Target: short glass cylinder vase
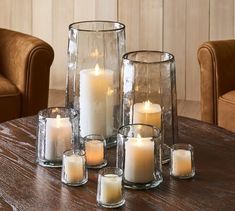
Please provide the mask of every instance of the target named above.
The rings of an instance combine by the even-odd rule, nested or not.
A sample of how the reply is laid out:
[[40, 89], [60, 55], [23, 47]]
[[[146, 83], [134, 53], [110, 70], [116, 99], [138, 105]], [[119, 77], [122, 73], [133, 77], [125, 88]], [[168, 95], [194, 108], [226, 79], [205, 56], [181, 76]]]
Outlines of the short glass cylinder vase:
[[125, 52], [125, 26], [121, 23], [109, 21], [86, 21], [82, 22], [72, 23], [69, 27], [68, 52], [68, 71], [67, 78], [66, 101], [66, 106], [79, 110], [80, 120], [79, 125], [82, 138], [90, 134], [100, 134], [107, 140], [107, 146], [111, 146], [115, 144], [117, 131], [120, 125], [120, 91], [119, 82], [122, 56]]
[[103, 136], [95, 134], [91, 134], [84, 137], [86, 158], [86, 164], [88, 168], [101, 168], [107, 165], [106, 152], [106, 141], [103, 137]]
[[78, 145], [77, 141], [79, 136], [78, 132], [78, 114], [76, 110], [62, 107], [55, 107], [42, 110], [38, 113], [38, 118], [37, 137], [36, 162], [42, 166], [49, 167], [61, 167], [62, 161], [63, 152], [69, 149]]
[[148, 189], [153, 188], [157, 186], [163, 181], [162, 172], [161, 149], [160, 130], [155, 127], [150, 125], [140, 124], [129, 124], [121, 127], [118, 132], [117, 141], [117, 166], [123, 170], [124, 186], [128, 188], [135, 189]]
[[62, 182], [68, 185], [73, 186], [79, 186], [85, 184], [88, 180], [88, 173], [85, 162], [85, 152], [81, 150], [71, 149], [72, 150], [68, 150], [63, 153], [63, 158], [62, 173], [61, 178]]
[[123, 187], [123, 182], [122, 184], [123, 176], [123, 172], [121, 169], [114, 167], [106, 167], [108, 168], [101, 169], [98, 174], [97, 198], [97, 201], [100, 206], [107, 208], [116, 208], [121, 206], [125, 203]]
[[176, 84], [175, 72], [174, 55], [165, 52], [153, 51], [137, 51], [126, 53], [123, 57], [123, 63], [121, 75], [121, 121], [123, 125], [138, 123], [149, 124], [161, 128], [162, 141], [163, 141], [162, 149], [163, 153], [162, 158], [163, 163], [170, 161], [170, 148], [174, 143], [177, 138], [177, 131], [178, 127], [177, 118], [177, 107]]

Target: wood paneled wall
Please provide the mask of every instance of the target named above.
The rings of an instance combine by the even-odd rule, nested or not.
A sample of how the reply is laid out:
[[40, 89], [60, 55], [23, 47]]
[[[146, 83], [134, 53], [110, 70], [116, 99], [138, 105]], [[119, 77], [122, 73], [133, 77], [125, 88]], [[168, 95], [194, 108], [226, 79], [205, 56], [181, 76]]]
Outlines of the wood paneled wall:
[[228, 0], [224, 1], [218, 0], [65, 0], [0, 0], [0, 27], [7, 28], [34, 35], [43, 39], [52, 45], [55, 51], [55, 58], [51, 72], [51, 80], [50, 87], [54, 89], [65, 89], [65, 82], [67, 67], [67, 45], [68, 25], [75, 21], [100, 19], [105, 20], [117, 20], [126, 24], [127, 46], [127, 50], [151, 49], [169, 51], [175, 55], [177, 72], [177, 93], [179, 99], [195, 100], [199, 100], [200, 96], [200, 77], [199, 68], [197, 60], [197, 49], [202, 42], [209, 40], [234, 38], [235, 27], [234, 14], [235, 9], [234, 0]]

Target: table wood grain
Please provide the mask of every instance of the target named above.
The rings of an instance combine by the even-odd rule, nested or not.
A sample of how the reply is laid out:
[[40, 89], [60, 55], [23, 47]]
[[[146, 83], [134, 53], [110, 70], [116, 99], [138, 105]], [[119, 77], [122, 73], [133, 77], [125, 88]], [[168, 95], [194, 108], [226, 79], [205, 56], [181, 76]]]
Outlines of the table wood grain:
[[[165, 164], [163, 168], [164, 180], [157, 188], [145, 191], [125, 189], [125, 194], [126, 204], [119, 210], [141, 210], [145, 211], [158, 210], [235, 210], [235, 134], [218, 127], [196, 120], [180, 117], [179, 120], [179, 143], [189, 143], [194, 146], [195, 156], [196, 175], [193, 179], [185, 180], [175, 179], [169, 176], [169, 166]], [[35, 163], [36, 117], [28, 117], [0, 124], [0, 210], [101, 210], [102, 208], [97, 205], [96, 200], [97, 178], [97, 170], [89, 170], [89, 179], [88, 183], [80, 187], [70, 187], [61, 183], [61, 168], [43, 168]], [[115, 148], [108, 150], [109, 165], [115, 166]]]

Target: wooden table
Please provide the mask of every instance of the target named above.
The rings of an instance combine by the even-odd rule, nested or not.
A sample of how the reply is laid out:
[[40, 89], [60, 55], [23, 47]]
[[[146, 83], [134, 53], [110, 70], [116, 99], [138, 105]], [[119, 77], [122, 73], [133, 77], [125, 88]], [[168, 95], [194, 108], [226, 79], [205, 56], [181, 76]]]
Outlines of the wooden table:
[[[192, 144], [195, 149], [195, 155], [196, 175], [193, 179], [185, 180], [177, 180], [169, 176], [168, 165], [164, 165], [164, 181], [157, 188], [145, 191], [129, 190], [125, 189], [126, 204], [120, 209], [127, 210], [141, 210], [145, 211], [154, 210], [235, 210], [235, 134], [229, 132], [223, 129], [195, 120], [179, 117], [179, 142]], [[72, 210], [97, 210], [102, 209], [96, 204], [97, 170], [89, 170], [89, 180], [87, 184], [81, 187], [70, 187], [61, 183], [61, 168], [43, 168], [35, 163], [36, 117], [29, 117], [0, 124], [0, 210]], [[115, 161], [115, 149], [109, 150], [110, 161], [110, 165], [114, 165]]]

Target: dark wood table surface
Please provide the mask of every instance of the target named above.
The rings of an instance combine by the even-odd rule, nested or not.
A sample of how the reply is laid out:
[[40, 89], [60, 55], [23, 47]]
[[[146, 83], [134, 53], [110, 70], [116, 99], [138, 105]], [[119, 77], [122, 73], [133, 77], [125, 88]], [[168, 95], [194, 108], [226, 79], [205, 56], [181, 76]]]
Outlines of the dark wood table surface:
[[[164, 181], [157, 188], [145, 191], [129, 190], [125, 189], [125, 196], [126, 202], [124, 206], [118, 209], [125, 210], [201, 210], [235, 210], [235, 134], [214, 126], [195, 120], [179, 117], [179, 138], [178, 142], [185, 143], [189, 143], [194, 146], [195, 154], [196, 175], [193, 179], [185, 180], [178, 180], [169, 176], [169, 165], [164, 165]], [[7, 122], [0, 124], [0, 210], [98, 210], [102, 209], [96, 204], [97, 170], [89, 170], [89, 179], [88, 183], [80, 187], [70, 187], [61, 183], [61, 168], [43, 168], [35, 163], [36, 118], [37, 117], [28, 117]], [[114, 166], [115, 162], [115, 148], [108, 150], [110, 165]]]

